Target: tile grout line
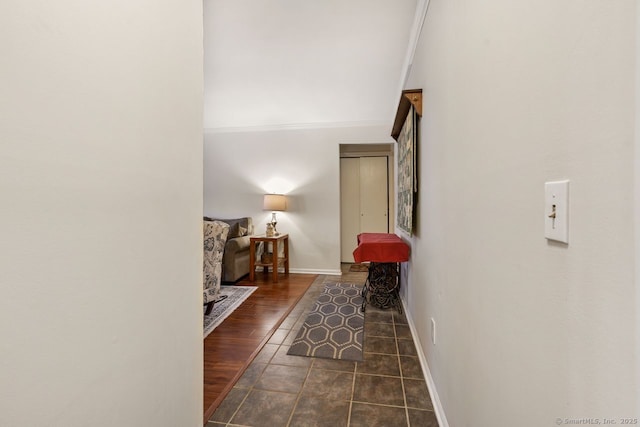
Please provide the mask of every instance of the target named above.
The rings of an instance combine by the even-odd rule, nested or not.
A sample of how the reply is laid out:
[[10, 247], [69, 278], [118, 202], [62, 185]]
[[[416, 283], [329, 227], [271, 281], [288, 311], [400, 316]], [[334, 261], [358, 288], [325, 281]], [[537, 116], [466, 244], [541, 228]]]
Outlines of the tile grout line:
[[307, 372], [298, 392], [296, 395], [296, 398], [290, 414], [287, 422], [286, 427], [289, 427], [290, 425], [302, 395], [302, 392], [311, 372], [311, 367], [313, 366], [314, 362], [315, 361], [312, 361], [307, 368]]
[[355, 400], [352, 402], [373, 406], [378, 406], [382, 407], [393, 408], [405, 409], [405, 407], [401, 405], [396, 405], [381, 403], [375, 403], [364, 401]]
[[[358, 373], [359, 362], [354, 363], [352, 384], [351, 391], [351, 397], [349, 401], [349, 407], [347, 421], [347, 427], [350, 427], [351, 423], [351, 416], [353, 409], [354, 398], [355, 393], [356, 381]], [[366, 311], [361, 309], [363, 314], [363, 324], [362, 347], [362, 352], [363, 362], [364, 364], [365, 351], [366, 335], [365, 331], [366, 325]]]
[[224, 424], [228, 426], [231, 425], [231, 422], [236, 415], [240, 409], [241, 407], [247, 399], [249, 395], [253, 389], [253, 386], [251, 386], [246, 394], [242, 400], [238, 405], [226, 424]]
[[[358, 362], [354, 363], [352, 383], [351, 391], [351, 395], [349, 401], [349, 408], [347, 418], [347, 427], [350, 427], [351, 423], [351, 417], [353, 406], [355, 390], [356, 380], [358, 372]], [[364, 329], [363, 331], [363, 346], [362, 350], [363, 354], [363, 361], [364, 359], [364, 353], [365, 355], [364, 348]], [[366, 322], [366, 312], [365, 314], [365, 324]]]
[[400, 374], [400, 378], [402, 390], [404, 405], [406, 421], [406, 425], [410, 427], [410, 420], [409, 416], [407, 399], [406, 394], [406, 390], [404, 380], [404, 375], [402, 367], [402, 360], [400, 356], [400, 352], [396, 327], [396, 318], [392, 314], [392, 321], [394, 333], [398, 364]]
[[[313, 359], [310, 364], [306, 367], [307, 371], [304, 380], [301, 385], [300, 388], [296, 394], [296, 398], [293, 406], [289, 415], [286, 426], [289, 427], [293, 419], [296, 410], [301, 398], [304, 387], [310, 375], [312, 367], [315, 361]], [[306, 320], [307, 312], [307, 308], [304, 308], [298, 315], [293, 323], [295, 325], [298, 321], [304, 317]], [[284, 342], [289, 334], [286, 336], [280, 344], [278, 351], [281, 348], [286, 347]], [[303, 303], [305, 297], [307, 297], [307, 293], [301, 298], [298, 304]], [[306, 291], [309, 292], [312, 290], [313, 285]], [[294, 332], [294, 327], [292, 326], [290, 333]], [[324, 284], [324, 278], [321, 283]], [[308, 305], [308, 302], [304, 303]], [[298, 307], [296, 306], [294, 309]]]
[[[296, 410], [301, 398], [302, 392], [311, 372], [311, 368], [314, 363], [313, 359], [307, 367], [307, 371], [304, 379], [297, 394], [296, 393], [296, 398], [288, 419], [286, 426], [289, 427], [293, 419]], [[300, 319], [304, 318], [308, 315], [306, 306], [300, 313], [295, 320], [294, 327]], [[307, 294], [305, 294], [298, 304], [303, 302]], [[296, 333], [293, 325], [290, 333]], [[285, 345], [284, 342], [286, 340], [286, 336], [282, 343], [281, 342], [281, 347]], [[307, 292], [311, 291], [312, 285]], [[308, 302], [304, 303], [308, 306]]]

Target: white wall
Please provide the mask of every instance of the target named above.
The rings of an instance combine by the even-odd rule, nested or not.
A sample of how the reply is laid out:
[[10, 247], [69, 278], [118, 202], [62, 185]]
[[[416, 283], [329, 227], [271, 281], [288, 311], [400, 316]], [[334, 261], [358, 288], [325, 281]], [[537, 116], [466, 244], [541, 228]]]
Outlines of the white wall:
[[[636, 43], [635, 48], [636, 68], [635, 77], [636, 75], [635, 97], [636, 101], [635, 106], [635, 130], [634, 181], [634, 192], [635, 200], [634, 213], [635, 221], [634, 225], [635, 231], [634, 235], [635, 243], [635, 266], [636, 302], [636, 325], [640, 325], [640, 192], [637, 190], [640, 189], [640, 73], [637, 72], [638, 63], [640, 56], [640, 24], [640, 3], [636, 3]], [[640, 408], [640, 369], [636, 369], [635, 375], [636, 381], [636, 407]], [[636, 327], [636, 359], [640, 359], [640, 328]]]
[[[611, 2], [571, 1], [514, 2], [510, 0], [431, 2], [406, 88], [423, 88], [424, 100], [420, 157], [420, 215], [417, 235], [413, 238], [408, 287], [404, 295], [450, 426], [552, 426], [557, 418], [610, 417], [620, 424], [620, 417], [638, 417], [636, 294], [634, 287], [633, 150], [634, 135], [636, 4], [631, 0]], [[543, 233], [544, 181], [570, 178], [570, 245], [546, 242]], [[431, 344], [429, 318], [436, 319], [437, 343]]]
[[340, 274], [340, 230], [339, 147], [340, 143], [357, 144], [392, 142], [389, 128], [382, 126], [370, 127], [335, 127], [331, 128], [262, 130], [242, 132], [205, 132], [204, 169], [205, 173], [204, 206], [205, 215], [220, 218], [251, 216], [256, 227], [256, 233], [264, 233], [271, 212], [262, 211], [262, 198], [266, 191], [286, 194], [288, 199], [288, 210], [277, 214], [278, 230], [290, 234], [290, 268], [292, 272]]
[[0, 5], [0, 190], [0, 289], [0, 426], [90, 426], [202, 426], [202, 324], [201, 299], [202, 127], [202, 1], [169, 1], [160, 3], [138, 0], [101, 3], [64, 0], [56, 2], [7, 0]]

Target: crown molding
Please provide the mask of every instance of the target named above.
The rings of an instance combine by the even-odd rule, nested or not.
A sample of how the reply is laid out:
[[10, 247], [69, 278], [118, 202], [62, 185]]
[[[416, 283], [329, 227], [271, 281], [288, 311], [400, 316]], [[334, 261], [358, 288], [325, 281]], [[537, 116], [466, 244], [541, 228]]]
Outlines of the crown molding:
[[334, 122], [299, 123], [263, 125], [249, 126], [223, 127], [204, 128], [204, 134], [223, 133], [258, 132], [280, 131], [321, 129], [359, 127], [389, 127], [388, 121], [378, 120], [372, 120], [370, 121], [356, 121]]
[[400, 82], [399, 87], [397, 92], [401, 92], [405, 89], [411, 70], [418, 42], [422, 32], [428, 11], [430, 0], [418, 0], [416, 8], [416, 12], [410, 35], [404, 62], [401, 71]]

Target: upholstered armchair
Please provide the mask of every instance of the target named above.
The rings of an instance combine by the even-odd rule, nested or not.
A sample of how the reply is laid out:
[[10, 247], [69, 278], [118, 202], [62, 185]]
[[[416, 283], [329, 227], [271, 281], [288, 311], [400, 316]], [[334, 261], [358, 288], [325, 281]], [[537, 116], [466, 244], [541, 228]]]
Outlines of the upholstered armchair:
[[204, 304], [207, 306], [205, 314], [209, 315], [219, 294], [222, 279], [222, 262], [225, 245], [229, 231], [230, 226], [224, 222], [218, 221], [208, 221], [203, 221], [204, 243], [203, 270], [203, 278]]

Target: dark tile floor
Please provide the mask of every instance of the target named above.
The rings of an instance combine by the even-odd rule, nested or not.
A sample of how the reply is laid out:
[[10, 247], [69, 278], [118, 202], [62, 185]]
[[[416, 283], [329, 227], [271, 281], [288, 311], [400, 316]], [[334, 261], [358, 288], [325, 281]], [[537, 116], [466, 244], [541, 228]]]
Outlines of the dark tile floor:
[[320, 276], [311, 287], [265, 346], [214, 413], [206, 427], [223, 426], [283, 427], [316, 426], [338, 427], [411, 426], [430, 427], [438, 425], [406, 317], [393, 310], [380, 310], [368, 304], [365, 316], [364, 363], [286, 355], [290, 345], [324, 286], [327, 282], [342, 282], [363, 283], [367, 273], [351, 273], [344, 269], [343, 276]]

